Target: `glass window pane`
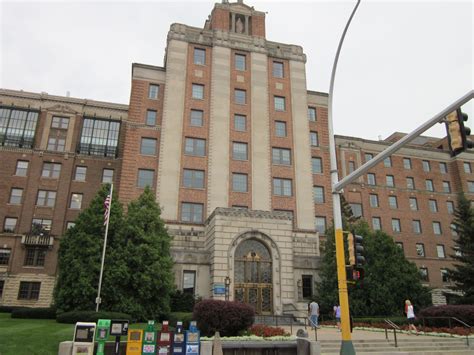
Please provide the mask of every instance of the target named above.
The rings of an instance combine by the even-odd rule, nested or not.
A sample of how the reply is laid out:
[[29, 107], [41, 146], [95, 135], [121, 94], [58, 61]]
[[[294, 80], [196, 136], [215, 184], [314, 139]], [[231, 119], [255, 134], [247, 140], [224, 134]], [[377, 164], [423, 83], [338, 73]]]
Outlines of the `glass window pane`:
[[236, 160], [247, 160], [247, 144], [245, 143], [241, 143], [233, 142], [233, 159]]
[[284, 74], [283, 69], [283, 64], [282, 62], [278, 62], [274, 61], [273, 64], [273, 77], [279, 78], [283, 78]]
[[204, 85], [196, 84], [192, 84], [192, 98], [195, 99], [204, 99]]
[[152, 138], [142, 138], [141, 141], [141, 149], [140, 153], [143, 155], [155, 155], [156, 153], [156, 146], [157, 140]]
[[196, 126], [200, 127], [203, 126], [203, 111], [199, 110], [191, 110], [190, 119], [190, 125], [192, 126]]
[[205, 65], [205, 56], [206, 52], [205, 49], [195, 48], [194, 49], [194, 64], [203, 65]]
[[246, 116], [242, 115], [235, 114], [234, 117], [234, 129], [238, 131], [246, 131]]
[[315, 174], [320, 174], [323, 172], [322, 163], [322, 159], [318, 157], [313, 157], [312, 160], [312, 173]]
[[274, 109], [277, 111], [285, 111], [285, 99], [284, 97], [274, 96]]
[[143, 188], [147, 186], [153, 187], [154, 170], [139, 169], [138, 172], [138, 181], [137, 186]]
[[242, 105], [246, 104], [246, 92], [245, 90], [235, 89], [234, 91], [234, 95], [235, 103], [238, 104], [242, 104]]
[[157, 111], [153, 110], [147, 110], [146, 121], [146, 125], [151, 126], [152, 126], [156, 125]]
[[238, 192], [246, 192], [248, 191], [247, 182], [247, 176], [248, 175], [244, 174], [233, 173], [232, 176], [232, 187], [233, 191]]
[[235, 66], [236, 70], [243, 71], [247, 70], [246, 69], [246, 56], [241, 54], [236, 54], [235, 57]]
[[149, 86], [148, 94], [148, 98], [151, 99], [156, 99], [158, 98], [159, 90], [159, 85], [151, 84]]
[[286, 122], [280, 121], [276, 121], [275, 124], [275, 135], [278, 137], [286, 137], [287, 135], [286, 126]]
[[317, 117], [316, 108], [312, 107], [308, 107], [308, 119], [311, 121], [316, 121]]

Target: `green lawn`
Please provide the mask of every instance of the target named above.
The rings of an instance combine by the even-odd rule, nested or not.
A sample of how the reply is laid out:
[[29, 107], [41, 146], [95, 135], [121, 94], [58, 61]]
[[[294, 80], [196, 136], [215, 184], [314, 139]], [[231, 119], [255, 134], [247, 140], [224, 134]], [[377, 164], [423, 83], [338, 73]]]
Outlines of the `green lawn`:
[[[59, 343], [63, 341], [72, 340], [75, 325], [58, 323], [54, 320], [36, 319], [12, 319], [9, 313], [0, 313], [0, 355], [55, 355], [58, 351]], [[138, 323], [130, 325], [130, 328], [137, 329], [146, 329], [146, 323]], [[124, 342], [126, 337], [121, 337]], [[114, 341], [114, 338], [109, 339]]]

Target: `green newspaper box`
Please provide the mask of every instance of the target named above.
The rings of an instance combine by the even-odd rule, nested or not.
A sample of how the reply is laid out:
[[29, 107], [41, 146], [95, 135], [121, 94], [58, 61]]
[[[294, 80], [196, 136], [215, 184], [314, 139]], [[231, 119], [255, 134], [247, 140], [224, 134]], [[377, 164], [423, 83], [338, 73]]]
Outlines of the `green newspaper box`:
[[105, 319], [99, 319], [98, 321], [96, 333], [96, 340], [98, 343], [96, 355], [105, 355], [105, 343], [108, 339], [109, 335], [111, 320]]
[[147, 327], [144, 332], [142, 350], [142, 354], [151, 354], [155, 355], [156, 353], [157, 348], [156, 343], [156, 338], [157, 332], [155, 328], [155, 321], [153, 320], [149, 320], [148, 323]]

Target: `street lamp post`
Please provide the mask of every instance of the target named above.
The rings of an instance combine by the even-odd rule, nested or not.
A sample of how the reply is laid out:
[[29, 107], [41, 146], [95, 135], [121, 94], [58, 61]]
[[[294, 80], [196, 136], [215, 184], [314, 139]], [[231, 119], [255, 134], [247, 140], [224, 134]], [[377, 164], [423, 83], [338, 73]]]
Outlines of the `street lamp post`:
[[228, 301], [229, 299], [229, 292], [230, 288], [231, 280], [229, 276], [226, 276], [225, 281], [225, 300]]

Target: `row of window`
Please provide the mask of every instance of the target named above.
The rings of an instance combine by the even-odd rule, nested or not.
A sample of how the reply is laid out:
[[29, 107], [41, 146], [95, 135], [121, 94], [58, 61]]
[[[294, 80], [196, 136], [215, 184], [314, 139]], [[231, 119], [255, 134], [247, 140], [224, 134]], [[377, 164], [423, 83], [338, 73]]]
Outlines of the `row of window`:
[[[4, 221], [3, 230], [5, 232], [14, 233], [16, 229], [18, 218], [16, 217], [6, 217]], [[32, 228], [36, 225], [47, 231], [50, 231], [52, 227], [52, 220], [50, 219], [34, 218], [32, 220]], [[66, 228], [68, 229], [74, 226], [76, 224], [73, 222], [67, 222], [67, 226]]]
[[[367, 184], [371, 186], [377, 185], [376, 174], [372, 173], [367, 173]], [[415, 190], [415, 181], [413, 177], [406, 177], [406, 188], [411, 190]], [[395, 180], [393, 175], [386, 175], [385, 182], [386, 182], [386, 186], [391, 187], [395, 187]], [[425, 179], [425, 189], [428, 191], [435, 192], [434, 187], [433, 180], [429, 179]], [[449, 181], [442, 181], [442, 191], [446, 193], [451, 193], [451, 186]], [[470, 192], [474, 192], [474, 181], [468, 181], [468, 188]]]
[[[440, 258], [446, 258], [445, 246], [440, 244], [439, 243], [436, 247], [437, 257]], [[423, 243], [416, 243], [416, 250], [417, 256], [421, 257], [425, 257], [425, 247]]]
[[[62, 164], [49, 162], [44, 162], [42, 169], [41, 177], [45, 178], [49, 178], [58, 179], [61, 173]], [[15, 176], [19, 176], [26, 177], [28, 173], [29, 161], [25, 161], [19, 160], [16, 165]], [[74, 179], [76, 181], [86, 181], [87, 167], [85, 166], [76, 166], [75, 170]], [[114, 169], [103, 169], [102, 178], [102, 183], [112, 183], [113, 181]]]
[[[401, 233], [402, 229], [401, 227], [401, 223], [400, 219], [396, 218], [391, 218], [392, 231], [396, 233]], [[421, 220], [412, 220], [412, 230], [414, 234], [421, 234], [422, 232], [421, 224]], [[442, 231], [441, 222], [437, 221], [432, 221], [432, 227], [434, 235], [442, 235]], [[381, 217], [372, 217], [372, 226], [374, 230], [381, 230], [382, 226]], [[452, 223], [450, 227], [453, 236], [457, 235], [455, 227]]]
[[[380, 207], [379, 202], [378, 194], [369, 194], [369, 201], [370, 207], [375, 208]], [[437, 200], [433, 199], [429, 199], [428, 204], [429, 210], [434, 213], [438, 212], [438, 205]], [[397, 196], [388, 196], [389, 207], [393, 209], [398, 209], [398, 201]], [[410, 210], [415, 211], [419, 209], [418, 205], [418, 201], [416, 197], [409, 197], [409, 202]], [[447, 201], [446, 204], [448, 213], [453, 215], [454, 211], [454, 201]]]
[[[38, 190], [36, 204], [37, 206], [50, 207], [54, 207], [56, 198], [56, 191], [42, 190]], [[11, 204], [17, 205], [22, 203], [23, 192], [23, 188], [12, 188], [11, 190], [9, 202]], [[82, 203], [83, 193], [72, 193], [71, 196], [69, 208], [74, 209], [81, 209]]]
[[[41, 247], [35, 247], [25, 246], [25, 257], [23, 265], [26, 266], [43, 267], [45, 263], [46, 255], [49, 248]], [[11, 255], [11, 249], [7, 248], [0, 248], [0, 265], [8, 265]]]
[[[428, 268], [424, 267], [420, 267], [419, 270], [422, 282], [423, 281], [428, 282], [429, 280]], [[448, 276], [448, 270], [443, 268], [441, 270], [440, 268], [441, 278], [443, 283], [447, 283], [451, 281], [450, 280]]]

